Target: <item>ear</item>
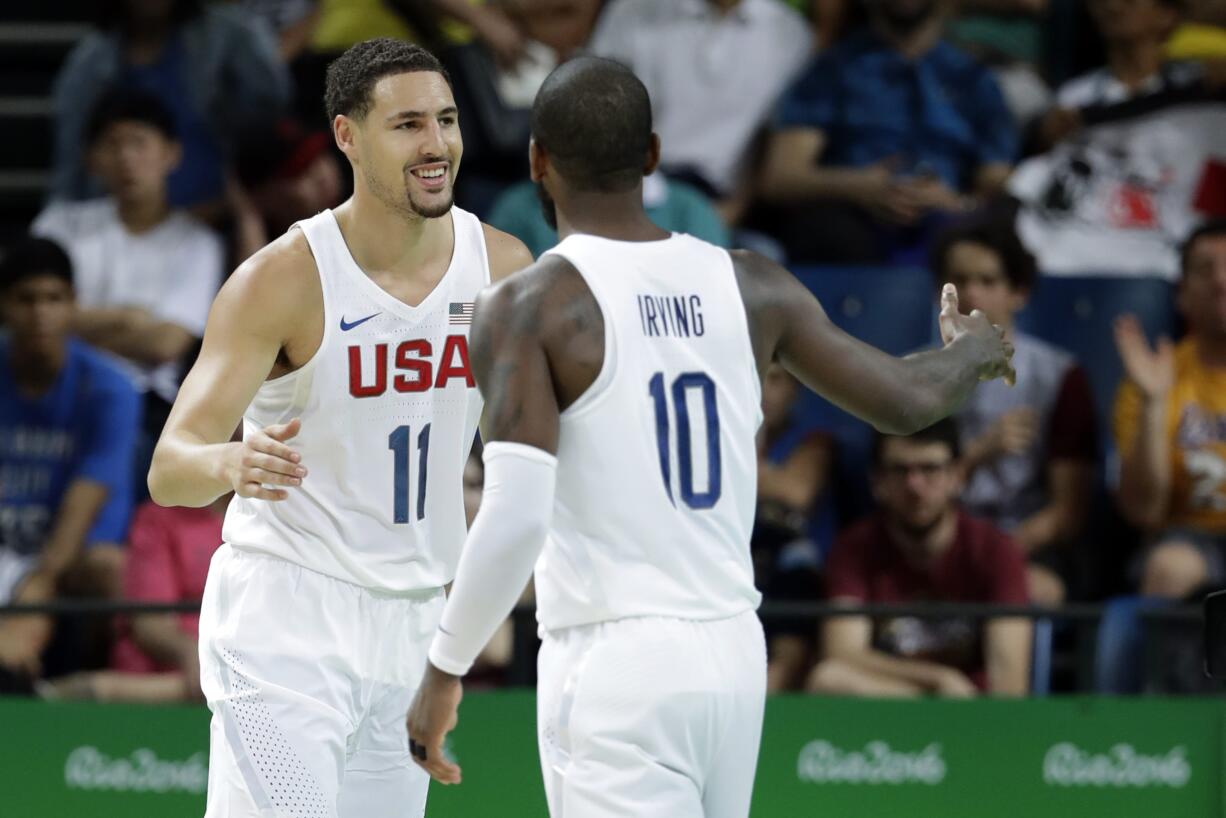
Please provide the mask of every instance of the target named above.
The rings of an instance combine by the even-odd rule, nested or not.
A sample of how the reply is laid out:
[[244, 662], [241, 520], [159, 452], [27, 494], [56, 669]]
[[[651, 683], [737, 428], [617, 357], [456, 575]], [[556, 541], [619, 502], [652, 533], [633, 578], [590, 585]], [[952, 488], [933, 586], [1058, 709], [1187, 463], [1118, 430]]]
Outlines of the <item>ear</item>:
[[651, 138], [648, 150], [647, 159], [644, 169], [644, 176], [651, 175], [657, 168], [660, 161], [661, 143], [658, 134], [653, 132]]
[[334, 139], [338, 147], [346, 156], [352, 164], [356, 165], [358, 158], [358, 149], [356, 143], [358, 125], [354, 120], [342, 114], [337, 114], [332, 123]]
[[548, 166], [548, 157], [545, 149], [538, 144], [534, 139], [530, 139], [529, 148], [529, 155], [530, 177], [531, 181], [535, 183], [540, 183], [543, 179], [547, 172]]

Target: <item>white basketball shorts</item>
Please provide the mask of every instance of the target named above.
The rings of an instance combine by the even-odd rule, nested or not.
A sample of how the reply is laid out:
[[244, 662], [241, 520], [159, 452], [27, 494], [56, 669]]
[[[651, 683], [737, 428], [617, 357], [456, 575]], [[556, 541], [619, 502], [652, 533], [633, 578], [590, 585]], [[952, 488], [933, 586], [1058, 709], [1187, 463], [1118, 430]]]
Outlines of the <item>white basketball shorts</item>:
[[546, 633], [539, 656], [538, 737], [550, 816], [561, 818], [746, 818], [749, 811], [762, 727], [766, 680], [766, 648], [761, 624], [752, 610], [731, 618], [706, 622], [653, 617], [626, 619]]
[[320, 574], [279, 559], [221, 546], [212, 559], [202, 605], [199, 643], [203, 691], [212, 712], [206, 818], [419, 818], [423, 815], [429, 777], [410, 761], [405, 715], [424, 671], [427, 651], [445, 604], [442, 588], [407, 596], [380, 593]]

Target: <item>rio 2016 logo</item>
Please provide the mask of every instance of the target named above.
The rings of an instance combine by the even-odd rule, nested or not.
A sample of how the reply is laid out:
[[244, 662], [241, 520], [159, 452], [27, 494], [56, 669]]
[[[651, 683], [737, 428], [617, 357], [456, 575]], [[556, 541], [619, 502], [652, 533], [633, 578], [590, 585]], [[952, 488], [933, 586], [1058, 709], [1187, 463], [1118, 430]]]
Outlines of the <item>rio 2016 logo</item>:
[[797, 764], [797, 774], [801, 781], [823, 784], [856, 784], [879, 785], [918, 784], [934, 786], [944, 782], [947, 768], [940, 743], [932, 743], [916, 752], [895, 751], [886, 741], [876, 740], [868, 742], [862, 750], [844, 750], [825, 740], [819, 739], [810, 742], [801, 749]]
[[93, 746], [81, 746], [72, 751], [65, 762], [64, 773], [65, 783], [69, 789], [98, 790], [138, 793], [172, 793], [204, 794], [206, 790], [208, 776], [206, 754], [200, 751], [186, 759], [178, 761], [160, 759], [154, 751], [148, 748], [138, 748], [126, 757], [112, 758]]

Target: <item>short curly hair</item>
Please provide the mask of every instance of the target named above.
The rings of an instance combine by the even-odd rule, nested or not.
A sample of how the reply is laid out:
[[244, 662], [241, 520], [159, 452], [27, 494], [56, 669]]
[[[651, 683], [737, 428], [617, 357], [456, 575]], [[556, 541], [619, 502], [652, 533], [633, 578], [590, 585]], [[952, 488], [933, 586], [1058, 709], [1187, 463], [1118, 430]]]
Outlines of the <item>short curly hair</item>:
[[976, 244], [987, 247], [998, 255], [1012, 290], [1030, 293], [1036, 283], [1038, 272], [1035, 258], [1022, 243], [1011, 223], [1001, 218], [992, 218], [984, 216], [961, 223], [956, 223], [938, 235], [930, 248], [929, 265], [938, 288], [943, 284], [948, 274], [949, 257], [955, 245], [962, 243]]
[[440, 74], [451, 87], [450, 77], [438, 59], [427, 50], [417, 45], [393, 38], [378, 38], [355, 44], [328, 65], [326, 77], [325, 105], [329, 122], [333, 121], [338, 114], [360, 119], [364, 117], [372, 106], [372, 92], [375, 85], [384, 77], [402, 73], [421, 72], [434, 72]]

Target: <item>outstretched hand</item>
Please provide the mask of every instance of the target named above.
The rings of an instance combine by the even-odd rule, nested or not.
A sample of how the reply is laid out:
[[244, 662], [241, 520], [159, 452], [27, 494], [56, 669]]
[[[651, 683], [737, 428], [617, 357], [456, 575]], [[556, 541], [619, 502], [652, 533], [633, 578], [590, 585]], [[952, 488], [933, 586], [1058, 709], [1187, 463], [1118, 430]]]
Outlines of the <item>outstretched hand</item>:
[[942, 339], [946, 346], [962, 338], [967, 338], [983, 348], [985, 361], [980, 372], [980, 380], [990, 380], [1000, 377], [1011, 386], [1016, 382], [1016, 373], [1012, 365], [1013, 345], [1004, 338], [1003, 330], [997, 325], [991, 323], [982, 311], [975, 309], [968, 315], [963, 315], [959, 309], [956, 286], [946, 283], [942, 291], [939, 323]]
[[427, 663], [426, 673], [408, 712], [407, 723], [410, 751], [413, 761], [441, 784], [457, 784], [461, 782], [461, 768], [446, 757], [443, 747], [445, 739], [458, 723], [458, 707], [462, 697], [462, 683], [460, 677], [448, 674]]
[[1113, 327], [1115, 342], [1128, 377], [1146, 397], [1157, 400], [1165, 397], [1173, 388], [1176, 378], [1176, 371], [1174, 346], [1168, 338], [1159, 338], [1155, 346], [1151, 347], [1147, 341], [1139, 319], [1135, 315], [1127, 314], [1116, 319]]
[[241, 497], [278, 501], [289, 497], [285, 488], [271, 488], [267, 486], [299, 486], [308, 471], [301, 462], [301, 455], [286, 443], [299, 433], [302, 423], [297, 417], [286, 423], [268, 426], [247, 437], [236, 446], [229, 460], [227, 475], [232, 488]]

